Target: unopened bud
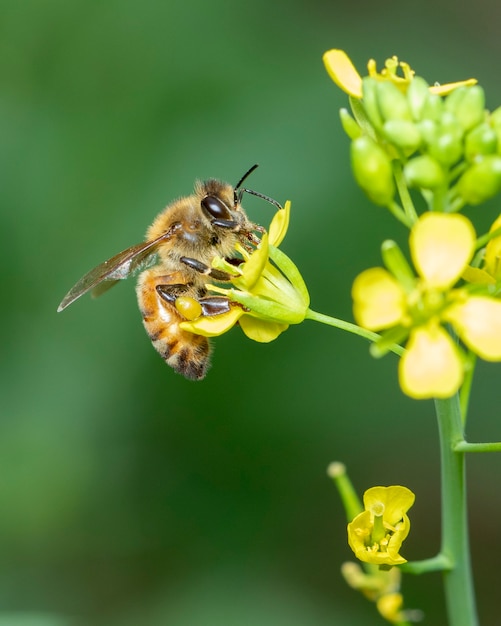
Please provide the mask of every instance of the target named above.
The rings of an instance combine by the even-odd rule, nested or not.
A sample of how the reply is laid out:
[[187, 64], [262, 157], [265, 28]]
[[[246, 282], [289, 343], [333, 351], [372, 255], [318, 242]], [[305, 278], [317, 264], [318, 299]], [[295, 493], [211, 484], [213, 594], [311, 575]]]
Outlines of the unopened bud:
[[378, 104], [383, 120], [406, 120], [411, 121], [412, 117], [410, 107], [406, 97], [393, 83], [387, 81], [377, 82], [377, 98]]
[[406, 95], [410, 110], [414, 121], [419, 121], [421, 118], [423, 109], [430, 95], [428, 83], [421, 77], [415, 77], [410, 83]]
[[452, 92], [447, 97], [445, 103], [446, 109], [452, 112], [465, 130], [470, 130], [485, 119], [485, 96], [484, 91], [480, 86], [476, 85], [471, 87], [462, 87]]
[[473, 164], [462, 176], [459, 180], [457, 186], [458, 191], [466, 203], [473, 205], [479, 204], [491, 198], [501, 190], [501, 156], [488, 155], [481, 160]]
[[380, 205], [387, 205], [393, 198], [395, 190], [392, 167], [390, 159], [384, 150], [367, 136], [361, 136], [353, 141], [351, 145], [351, 158], [353, 171], [357, 182], [373, 202]]
[[480, 155], [494, 154], [498, 147], [498, 137], [496, 132], [486, 121], [476, 127], [468, 133], [465, 139], [465, 146], [464, 150], [466, 158], [471, 161]]
[[445, 180], [445, 172], [441, 165], [432, 157], [428, 155], [421, 155], [409, 160], [404, 167], [404, 174], [407, 184], [412, 187], [416, 187], [426, 189], [434, 189], [444, 184]]
[[413, 122], [405, 120], [395, 119], [386, 121], [383, 126], [383, 132], [386, 139], [392, 144], [404, 152], [405, 156], [411, 155], [421, 144], [421, 135], [417, 127]]

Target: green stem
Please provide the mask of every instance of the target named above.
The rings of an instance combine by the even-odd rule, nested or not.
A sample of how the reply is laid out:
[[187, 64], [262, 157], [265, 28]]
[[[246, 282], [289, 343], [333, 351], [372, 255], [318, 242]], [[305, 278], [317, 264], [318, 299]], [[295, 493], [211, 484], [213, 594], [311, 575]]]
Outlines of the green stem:
[[485, 442], [471, 443], [463, 440], [459, 442], [453, 447], [456, 452], [501, 452], [501, 442]]
[[449, 617], [449, 626], [478, 626], [470, 559], [468, 534], [464, 452], [456, 450], [456, 445], [464, 439], [458, 394], [448, 399], [437, 399], [435, 403], [440, 435], [442, 507], [442, 544], [441, 553], [451, 564], [451, 569], [443, 573], [447, 608]]
[[401, 162], [395, 160], [393, 163], [393, 171], [398, 191], [408, 222], [411, 226], [418, 218], [415, 208], [403, 175], [403, 170]]
[[405, 563], [398, 568], [403, 572], [418, 575], [435, 571], [445, 571], [451, 569], [451, 562], [441, 553], [440, 553], [434, 557], [427, 559]]
[[[319, 322], [357, 335], [373, 342], [379, 339], [380, 335], [371, 331], [362, 328], [354, 324], [316, 312], [310, 309], [308, 309], [304, 318]], [[400, 346], [395, 344], [389, 350], [402, 357], [405, 350]]]

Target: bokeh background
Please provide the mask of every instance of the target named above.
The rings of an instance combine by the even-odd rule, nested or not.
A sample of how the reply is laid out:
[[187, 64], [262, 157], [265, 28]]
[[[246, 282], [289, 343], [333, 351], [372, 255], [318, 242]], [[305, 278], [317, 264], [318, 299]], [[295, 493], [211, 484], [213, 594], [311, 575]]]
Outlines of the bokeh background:
[[[315, 310], [351, 319], [349, 290], [356, 273], [379, 261], [379, 243], [388, 236], [404, 241], [404, 230], [366, 200], [354, 184], [348, 163], [348, 141], [340, 129], [337, 110], [347, 102], [322, 69], [321, 54], [332, 46], [346, 49], [361, 70], [370, 56], [379, 62], [396, 53], [431, 81], [447, 82], [475, 75], [487, 89], [490, 109], [499, 104], [500, 6], [495, 2], [339, 2], [324, 0], [257, 0], [231, 3], [220, 0], [3, 0], [0, 5], [0, 255], [2, 271], [0, 406], [0, 626], [149, 626], [304, 626], [384, 624], [374, 608], [342, 581], [338, 566], [349, 557], [342, 506], [324, 470], [331, 460], [344, 460], [360, 493], [371, 485], [402, 483], [417, 492], [412, 531], [403, 553], [410, 559], [434, 555], [439, 545], [439, 477], [437, 436], [432, 403], [405, 399], [396, 382], [396, 359], [372, 360], [364, 341], [310, 322], [291, 329], [270, 345], [255, 345], [237, 329], [218, 339], [212, 369], [204, 382], [187, 382], [167, 368], [147, 341], [136, 305], [133, 281], [124, 282], [100, 300], [83, 299], [59, 316], [55, 308], [66, 291], [85, 271], [120, 250], [141, 240], [152, 218], [172, 199], [190, 193], [195, 178], [218, 177], [233, 183], [255, 162], [261, 163], [247, 185], [282, 201], [293, 200], [293, 220], [284, 248], [298, 264], [309, 286]], [[500, 458], [480, 454], [468, 459], [473, 556], [482, 625], [499, 625], [499, 574]], [[498, 365], [479, 366], [468, 432], [472, 440], [500, 439]], [[423, 609], [429, 626], [446, 623], [439, 575], [404, 579], [406, 605]], [[274, 209], [256, 198], [245, 197], [251, 218], [267, 225]], [[486, 225], [499, 210], [494, 202], [483, 210]]]

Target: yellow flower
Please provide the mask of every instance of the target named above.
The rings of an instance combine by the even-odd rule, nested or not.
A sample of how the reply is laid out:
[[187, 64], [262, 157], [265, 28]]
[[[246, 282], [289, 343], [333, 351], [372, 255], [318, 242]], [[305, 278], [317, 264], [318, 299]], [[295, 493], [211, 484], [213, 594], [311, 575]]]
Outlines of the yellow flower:
[[354, 314], [358, 323], [369, 330], [384, 331], [379, 343], [384, 347], [390, 341], [403, 341], [408, 337], [407, 349], [399, 364], [399, 381], [404, 392], [413, 398], [451, 397], [459, 388], [464, 378], [464, 365], [463, 352], [443, 326], [450, 324], [465, 345], [484, 359], [492, 361], [501, 360], [501, 301], [485, 293], [473, 292], [466, 287], [453, 288], [465, 271], [474, 253], [476, 235], [471, 222], [462, 215], [429, 212], [423, 215], [412, 227], [409, 240], [411, 256], [418, 275], [414, 277], [411, 269], [394, 263], [393, 273], [381, 267], [367, 270], [357, 277], [353, 286]]
[[364, 511], [355, 517], [353, 521], [348, 524], [348, 540], [350, 546], [359, 560], [379, 565], [396, 565], [405, 563], [406, 559], [399, 554], [400, 547], [410, 531], [410, 521], [406, 513], [414, 502], [415, 496], [409, 489], [401, 486], [391, 486], [389, 487], [374, 487], [364, 492]]
[[287, 232], [290, 215], [290, 202], [287, 202], [284, 208], [277, 211], [270, 225], [269, 232], [264, 234], [257, 248], [251, 254], [240, 245], [235, 248], [244, 260], [237, 268], [221, 258], [214, 259], [213, 267], [237, 276], [232, 279], [230, 289], [210, 284], [206, 286], [208, 290], [228, 298], [230, 305], [230, 311], [218, 315], [202, 316], [180, 324], [183, 330], [210, 337], [222, 334], [230, 329], [238, 322], [244, 333], [250, 338], [259, 342], [269, 342], [275, 339], [292, 324], [297, 324], [304, 320], [309, 304], [309, 294], [302, 278], [294, 263], [278, 247]]
[[[345, 52], [338, 49], [333, 49], [326, 52], [323, 56], [323, 60], [328, 73], [334, 82], [349, 95], [357, 99], [362, 99], [362, 78]], [[368, 75], [379, 80], [391, 82], [405, 93], [413, 78], [415, 73], [407, 63], [398, 61], [398, 57], [394, 56], [386, 60], [384, 69], [378, 74], [375, 61], [371, 59], [368, 63]], [[470, 86], [477, 83], [477, 79], [469, 79], [463, 81], [430, 87], [430, 92], [439, 95], [445, 95], [461, 86]], [[397, 74], [399, 67], [402, 71], [403, 77]]]

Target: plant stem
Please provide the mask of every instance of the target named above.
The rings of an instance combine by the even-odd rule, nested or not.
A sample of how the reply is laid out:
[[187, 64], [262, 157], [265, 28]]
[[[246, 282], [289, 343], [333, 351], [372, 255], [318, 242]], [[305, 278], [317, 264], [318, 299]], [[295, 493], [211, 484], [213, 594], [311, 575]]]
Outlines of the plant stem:
[[[308, 308], [305, 318], [312, 320], [344, 330], [360, 336], [373, 342], [380, 338], [378, 334], [360, 327], [355, 324], [336, 318], [331, 317], [314, 311]], [[391, 351], [400, 356], [402, 356], [404, 352], [404, 348], [396, 344], [390, 347], [390, 351]]]
[[450, 399], [435, 399], [435, 404], [440, 434], [442, 507], [442, 541], [441, 554], [451, 562], [451, 568], [443, 573], [447, 608], [449, 619], [449, 626], [478, 626], [471, 569], [468, 534], [465, 470], [465, 453], [454, 448], [464, 438], [459, 399], [457, 394]]
[[418, 217], [411, 197], [408, 188], [404, 179], [402, 165], [399, 161], [393, 161], [393, 172], [399, 194], [405, 213], [407, 220], [407, 225], [412, 226]]

